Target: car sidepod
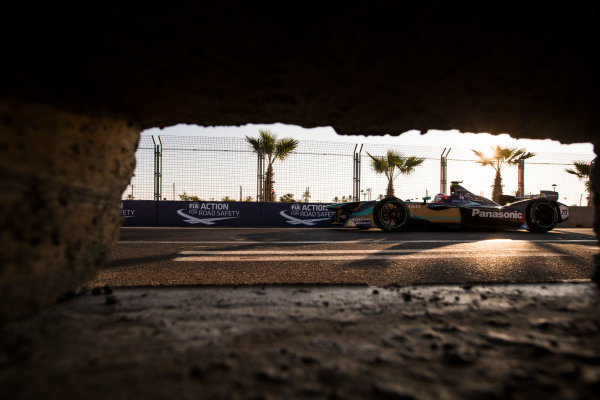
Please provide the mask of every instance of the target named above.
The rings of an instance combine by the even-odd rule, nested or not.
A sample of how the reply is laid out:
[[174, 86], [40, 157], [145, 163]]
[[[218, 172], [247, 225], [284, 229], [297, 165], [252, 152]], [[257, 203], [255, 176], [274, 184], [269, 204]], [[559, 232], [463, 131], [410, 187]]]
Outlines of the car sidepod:
[[461, 207], [460, 211], [463, 224], [477, 226], [500, 226], [520, 228], [526, 221], [525, 210], [525, 205], [512, 205], [514, 206], [496, 207], [480, 207], [476, 206], [466, 207]]
[[421, 222], [433, 223], [454, 224], [460, 223], [462, 219], [460, 209], [457, 207], [453, 207], [442, 204], [438, 204], [432, 203], [428, 204], [420, 203], [406, 203], [408, 208], [410, 211], [410, 218], [412, 222], [417, 224]]

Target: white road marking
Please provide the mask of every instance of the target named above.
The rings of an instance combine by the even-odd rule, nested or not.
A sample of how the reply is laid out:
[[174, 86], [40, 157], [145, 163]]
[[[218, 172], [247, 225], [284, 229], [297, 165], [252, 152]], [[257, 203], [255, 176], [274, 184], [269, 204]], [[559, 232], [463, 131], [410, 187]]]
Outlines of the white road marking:
[[[208, 228], [206, 227], [189, 226], [167, 227], [158, 227], [152, 226], [146, 227], [122, 226], [121, 229], [124, 230], [204, 230], [208, 229], [229, 230], [288, 230], [292, 229], [288, 226], [274, 227], [232, 227], [212, 226]], [[329, 227], [294, 227], [293, 230], [333, 230]], [[355, 230], [352, 228], [341, 228], [347, 230]], [[339, 228], [332, 228], [334, 229], [341, 229]], [[584, 227], [579, 229], [585, 229]]]
[[331, 241], [156, 241], [146, 240], [118, 241], [117, 244], [198, 244], [207, 245], [230, 244], [260, 244], [267, 245], [290, 244], [398, 244], [421, 243], [484, 243], [497, 243], [504, 242], [512, 244], [519, 243], [599, 243], [597, 239], [550, 239], [528, 240], [495, 239], [489, 240], [482, 240], [466, 239], [464, 240], [353, 240]]
[[[184, 255], [292, 255], [290, 254], [299, 255], [348, 254], [394, 254], [419, 253], [463, 253], [480, 251], [477, 249], [468, 248], [470, 249], [379, 249], [372, 249], [350, 250], [343, 249], [339, 250], [308, 249], [302, 250], [256, 250], [222, 251], [200, 250], [182, 251], [177, 254]], [[518, 251], [522, 253], [523, 249], [516, 249], [499, 249], [495, 251], [505, 253]], [[489, 251], [484, 255], [489, 256]]]
[[[269, 256], [265, 257], [261, 256], [233, 256], [187, 256], [174, 258], [173, 261], [178, 262], [228, 262], [251, 261], [261, 262], [302, 261], [342, 261], [375, 260], [401, 260], [455, 258], [485, 258], [489, 256], [488, 254], [458, 254], [450, 255], [446, 254], [424, 253], [413, 253], [400, 256], [388, 255], [380, 255], [376, 254], [363, 256], [357, 255], [334, 255], [330, 256], [326, 255], [308, 256]], [[512, 254], [494, 254], [494, 257], [566, 257], [566, 255], [553, 253], [534, 253], [525, 255], [518, 253]]]

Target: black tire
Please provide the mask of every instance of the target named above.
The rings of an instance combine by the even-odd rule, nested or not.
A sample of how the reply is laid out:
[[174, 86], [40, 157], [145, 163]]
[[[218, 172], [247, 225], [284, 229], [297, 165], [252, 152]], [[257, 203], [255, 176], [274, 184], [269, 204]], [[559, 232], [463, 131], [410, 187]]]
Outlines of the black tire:
[[376, 226], [385, 231], [399, 231], [405, 229], [407, 226], [409, 221], [410, 213], [409, 209], [403, 201], [394, 197], [389, 197], [377, 202], [374, 207], [373, 214], [373, 218]]
[[527, 205], [526, 212], [526, 219], [529, 231], [534, 232], [547, 232], [553, 229], [559, 221], [559, 214], [555, 205], [551, 201], [544, 199], [537, 199], [532, 201]]

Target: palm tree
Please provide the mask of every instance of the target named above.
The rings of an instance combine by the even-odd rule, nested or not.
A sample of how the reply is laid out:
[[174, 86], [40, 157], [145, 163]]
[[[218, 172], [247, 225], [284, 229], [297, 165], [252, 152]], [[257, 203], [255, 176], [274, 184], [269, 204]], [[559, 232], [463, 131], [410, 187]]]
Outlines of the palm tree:
[[195, 195], [188, 195], [184, 190], [183, 194], [180, 194], [179, 196], [181, 201], [204, 201]]
[[507, 147], [496, 146], [491, 148], [494, 154], [490, 155], [487, 155], [480, 151], [472, 149], [473, 153], [480, 159], [476, 162], [479, 163], [483, 166], [491, 166], [496, 172], [492, 194], [492, 200], [499, 203], [499, 198], [502, 193], [502, 186], [501, 169], [506, 165], [512, 166], [517, 165], [519, 161], [533, 157], [535, 154], [531, 152], [527, 152], [525, 148]]
[[290, 193], [289, 193], [287, 194], [286, 194], [281, 197], [280, 198], [280, 202], [285, 203], [292, 203], [297, 201], [294, 198], [294, 194]]
[[276, 134], [268, 130], [259, 130], [259, 136], [256, 138], [246, 136], [246, 140], [252, 147], [255, 153], [265, 155], [267, 162], [267, 171], [263, 188], [264, 192], [264, 201], [275, 201], [273, 189], [273, 164], [277, 159], [284, 160], [298, 146], [298, 141], [291, 138], [283, 138], [278, 140]]
[[582, 181], [584, 181], [585, 187], [588, 194], [588, 207], [590, 204], [591, 193], [590, 182], [591, 164], [589, 163], [579, 161], [573, 163], [574, 169], [564, 169], [568, 173], [576, 176]]
[[392, 150], [388, 150], [386, 156], [376, 157], [367, 152], [368, 156], [372, 159], [372, 166], [375, 172], [379, 174], [384, 174], [388, 180], [388, 183], [386, 197], [390, 197], [394, 196], [394, 192], [393, 181], [401, 174], [408, 175], [412, 173], [417, 166], [421, 165], [425, 160], [414, 156], [406, 157], [399, 153]]

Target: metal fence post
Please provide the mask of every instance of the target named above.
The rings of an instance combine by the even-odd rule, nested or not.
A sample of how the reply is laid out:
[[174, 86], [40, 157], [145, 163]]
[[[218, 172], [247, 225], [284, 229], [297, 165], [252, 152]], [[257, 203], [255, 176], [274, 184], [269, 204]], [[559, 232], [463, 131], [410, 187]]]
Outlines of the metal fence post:
[[356, 143], [354, 151], [354, 158], [353, 191], [353, 195], [354, 201], [360, 201], [360, 186], [361, 164], [361, 155], [362, 149], [364, 144], [362, 144], [358, 152], [355, 151], [358, 146]]
[[518, 164], [518, 189], [517, 196], [524, 196], [525, 191], [524, 190], [524, 185], [525, 179], [524, 172], [525, 160], [523, 159], [519, 159]]
[[588, 177], [588, 189], [589, 187], [587, 202], [587, 206], [595, 205], [597, 200], [594, 196], [594, 192], [592, 188], [592, 183], [591, 181], [593, 173], [591, 172], [594, 170], [596, 162], [598, 158], [597, 156], [591, 161], [590, 162], [590, 174]]
[[264, 155], [260, 150], [257, 154], [257, 201], [260, 202], [264, 201], [264, 186], [263, 188], [264, 182]]
[[357, 166], [356, 168], [357, 156], [356, 149], [358, 145], [357, 143], [353, 151], [353, 184], [352, 182], [353, 191], [352, 195], [354, 199], [356, 195], [357, 179]]
[[446, 193], [447, 187], [447, 157], [451, 149], [450, 147], [446, 153], [446, 148], [444, 148], [440, 157], [440, 193]]
[[158, 145], [155, 140], [153, 135], [152, 138], [154, 145], [154, 200], [158, 201], [162, 199], [162, 142], [159, 135], [158, 138], [159, 142]]

